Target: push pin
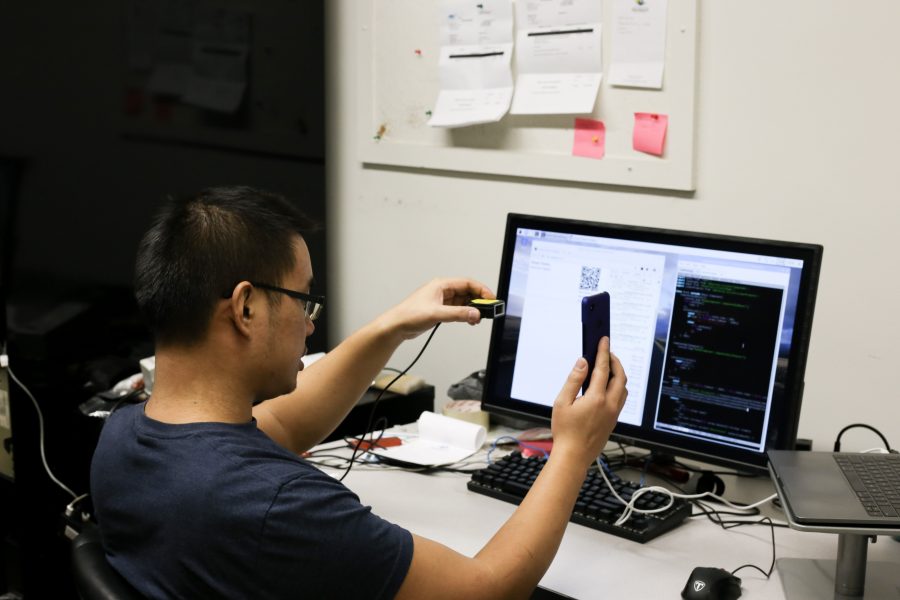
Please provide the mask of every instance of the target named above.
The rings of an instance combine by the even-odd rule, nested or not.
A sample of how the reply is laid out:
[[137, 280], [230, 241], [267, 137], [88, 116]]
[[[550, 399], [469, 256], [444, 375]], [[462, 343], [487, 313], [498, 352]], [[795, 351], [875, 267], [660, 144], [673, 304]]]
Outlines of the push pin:
[[415, 54], [420, 57], [422, 56], [422, 52], [421, 49], [415, 49]]

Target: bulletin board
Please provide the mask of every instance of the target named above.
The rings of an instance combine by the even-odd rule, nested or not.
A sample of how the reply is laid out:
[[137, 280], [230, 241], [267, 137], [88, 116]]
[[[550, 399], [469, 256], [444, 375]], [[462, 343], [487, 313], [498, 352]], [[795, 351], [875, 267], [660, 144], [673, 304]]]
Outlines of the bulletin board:
[[[121, 0], [124, 24], [123, 46], [120, 53], [122, 64], [122, 108], [118, 120], [121, 133], [128, 138], [190, 144], [255, 153], [321, 161], [324, 157], [324, 131], [322, 86], [324, 81], [323, 46], [324, 1], [272, 0], [266, 3], [247, 0]], [[184, 93], [184, 73], [172, 74], [162, 83], [161, 73], [174, 73], [173, 64], [195, 71], [199, 65], [192, 62], [193, 41], [203, 41], [200, 32], [204, 27], [222, 30], [230, 40], [237, 39], [242, 42], [246, 54], [239, 77], [244, 85], [237, 102], [226, 108], [188, 102]], [[225, 79], [235, 74], [216, 73]]]
[[[361, 0], [358, 29], [358, 147], [362, 162], [368, 167], [383, 165], [689, 191], [694, 190], [695, 80], [697, 37], [697, 0], [672, 0], [668, 1], [665, 72], [661, 91], [612, 86], [606, 81], [611, 55], [612, 0], [603, 0], [602, 42], [604, 75], [593, 114], [571, 115], [505, 115], [499, 122], [451, 129], [428, 127], [429, 113], [439, 93], [438, 57], [439, 53], [438, 2], [417, 0]], [[648, 155], [632, 149], [632, 133], [635, 112], [667, 114], [669, 122], [663, 156]], [[606, 154], [601, 160], [572, 155], [575, 116], [602, 120], [606, 128]]]

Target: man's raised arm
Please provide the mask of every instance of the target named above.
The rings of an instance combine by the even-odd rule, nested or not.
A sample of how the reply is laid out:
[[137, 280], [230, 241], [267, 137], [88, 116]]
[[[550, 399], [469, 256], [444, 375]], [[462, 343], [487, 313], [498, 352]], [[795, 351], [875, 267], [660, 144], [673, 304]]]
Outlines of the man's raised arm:
[[405, 340], [414, 338], [438, 324], [446, 322], [466, 322], [473, 325], [480, 321], [479, 310], [466, 306], [469, 299], [476, 297], [494, 298], [488, 287], [471, 279], [435, 279], [420, 288], [402, 302], [356, 332], [308, 368], [298, 374], [297, 387], [292, 393], [265, 401], [254, 408], [253, 413], [260, 429], [280, 444], [297, 453], [305, 451], [318, 443], [334, 430], [360, 398], [400, 344]]
[[552, 426], [554, 445], [548, 461], [521, 504], [509, 519], [474, 558], [468, 558], [436, 542], [414, 535], [414, 552], [411, 566], [397, 596], [398, 600], [427, 598], [431, 600], [529, 598], [557, 551], [588, 468], [604, 447], [627, 397], [625, 374], [618, 359], [609, 353], [609, 340], [605, 336], [601, 341], [596, 363], [587, 392], [579, 398], [578, 394], [587, 372], [586, 360], [580, 358], [570, 373], [553, 406]]

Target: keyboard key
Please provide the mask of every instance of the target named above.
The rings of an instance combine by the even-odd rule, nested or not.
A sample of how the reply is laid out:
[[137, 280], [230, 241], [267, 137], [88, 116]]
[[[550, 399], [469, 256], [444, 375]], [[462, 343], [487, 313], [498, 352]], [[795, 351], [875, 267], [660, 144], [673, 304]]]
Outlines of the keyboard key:
[[857, 495], [866, 512], [872, 517], [897, 517], [900, 512], [900, 456], [892, 454], [834, 454], [833, 457]]
[[520, 482], [516, 481], [507, 481], [500, 487], [503, 491], [524, 497], [530, 489], [530, 486]]

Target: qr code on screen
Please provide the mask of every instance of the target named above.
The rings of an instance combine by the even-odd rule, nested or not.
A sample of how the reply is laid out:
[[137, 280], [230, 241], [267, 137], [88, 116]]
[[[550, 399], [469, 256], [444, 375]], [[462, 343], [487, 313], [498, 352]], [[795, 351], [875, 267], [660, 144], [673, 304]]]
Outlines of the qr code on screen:
[[581, 268], [580, 287], [579, 285], [580, 290], [591, 291], [596, 291], [598, 288], [601, 269], [598, 267], [592, 267], [582, 266]]

